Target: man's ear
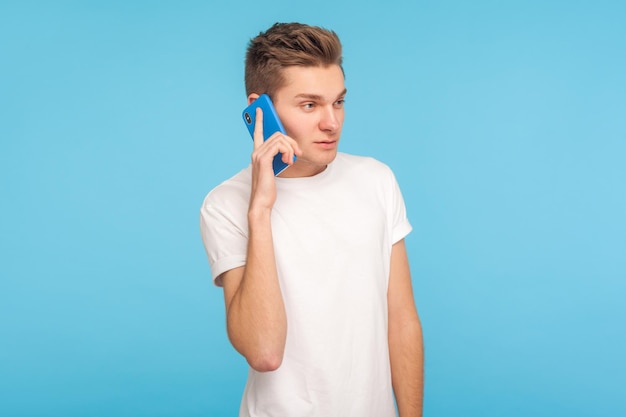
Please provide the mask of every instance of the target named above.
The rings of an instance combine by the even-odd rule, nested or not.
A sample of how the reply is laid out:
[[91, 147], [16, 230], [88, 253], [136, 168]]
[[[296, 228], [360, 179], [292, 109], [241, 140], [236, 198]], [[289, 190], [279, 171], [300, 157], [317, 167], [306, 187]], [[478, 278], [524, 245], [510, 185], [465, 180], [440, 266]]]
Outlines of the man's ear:
[[256, 93], [251, 93], [248, 97], [248, 105], [252, 104], [260, 95]]

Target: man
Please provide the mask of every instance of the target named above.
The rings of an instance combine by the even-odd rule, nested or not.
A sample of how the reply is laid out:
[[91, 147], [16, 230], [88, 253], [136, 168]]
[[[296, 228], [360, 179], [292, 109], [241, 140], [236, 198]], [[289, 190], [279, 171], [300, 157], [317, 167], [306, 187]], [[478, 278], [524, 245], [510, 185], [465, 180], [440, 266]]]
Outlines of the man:
[[[401, 417], [421, 416], [423, 359], [421, 327], [414, 302], [404, 237], [410, 232], [403, 199], [390, 168], [372, 159], [339, 153], [337, 148], [344, 119], [345, 88], [340, 41], [335, 33], [321, 28], [295, 24], [277, 24], [250, 41], [246, 57], [246, 86], [249, 104], [265, 92], [271, 97], [287, 134], [276, 133], [263, 142], [262, 112], [257, 109], [251, 165], [210, 192], [201, 208], [201, 231], [215, 283], [224, 288], [228, 335], [233, 347], [245, 357], [251, 368], [241, 405], [240, 416], [395, 417], [394, 394]], [[289, 167], [275, 178], [272, 160], [280, 152]]]

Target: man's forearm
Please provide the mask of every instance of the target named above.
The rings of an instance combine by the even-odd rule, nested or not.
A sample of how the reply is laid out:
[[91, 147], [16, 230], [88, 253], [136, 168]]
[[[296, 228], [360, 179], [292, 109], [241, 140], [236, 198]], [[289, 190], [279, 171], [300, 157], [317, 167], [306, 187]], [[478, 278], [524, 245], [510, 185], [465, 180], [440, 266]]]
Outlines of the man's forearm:
[[390, 324], [389, 335], [389, 342], [392, 377], [392, 383], [400, 417], [421, 417], [423, 406], [423, 346], [421, 325], [417, 317], [404, 323]]
[[253, 368], [259, 371], [271, 371], [276, 369], [282, 361], [286, 336], [287, 324], [283, 299], [277, 275], [269, 211], [249, 213], [249, 235], [247, 261], [239, 286], [228, 308], [228, 333], [233, 345], [248, 361]]

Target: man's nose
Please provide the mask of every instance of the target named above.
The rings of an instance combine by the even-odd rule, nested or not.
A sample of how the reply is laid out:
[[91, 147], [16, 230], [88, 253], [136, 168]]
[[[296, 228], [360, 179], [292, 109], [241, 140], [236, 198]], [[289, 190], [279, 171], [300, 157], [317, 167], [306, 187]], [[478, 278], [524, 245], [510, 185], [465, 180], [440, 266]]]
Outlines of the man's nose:
[[320, 130], [335, 132], [339, 127], [339, 120], [337, 116], [336, 111], [333, 107], [328, 107], [330, 108], [325, 108], [321, 117], [320, 124]]

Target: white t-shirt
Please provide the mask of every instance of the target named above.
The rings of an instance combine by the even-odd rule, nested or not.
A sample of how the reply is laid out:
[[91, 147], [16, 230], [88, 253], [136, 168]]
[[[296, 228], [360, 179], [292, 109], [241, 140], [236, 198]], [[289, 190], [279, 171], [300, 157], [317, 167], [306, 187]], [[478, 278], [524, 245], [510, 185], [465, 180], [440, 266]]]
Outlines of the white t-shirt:
[[[395, 415], [390, 370], [387, 329], [387, 289], [392, 245], [402, 239], [411, 231], [402, 196], [394, 176], [387, 166], [373, 159], [338, 153], [336, 159], [319, 175], [301, 178], [276, 178], [277, 196], [271, 218], [278, 275], [287, 314], [288, 328], [283, 363], [275, 372], [258, 373], [251, 368], [241, 405], [240, 416], [390, 417]], [[245, 264], [247, 243], [247, 213], [250, 191], [251, 168], [248, 167], [210, 192], [201, 208], [201, 231], [214, 279], [226, 271]]]

